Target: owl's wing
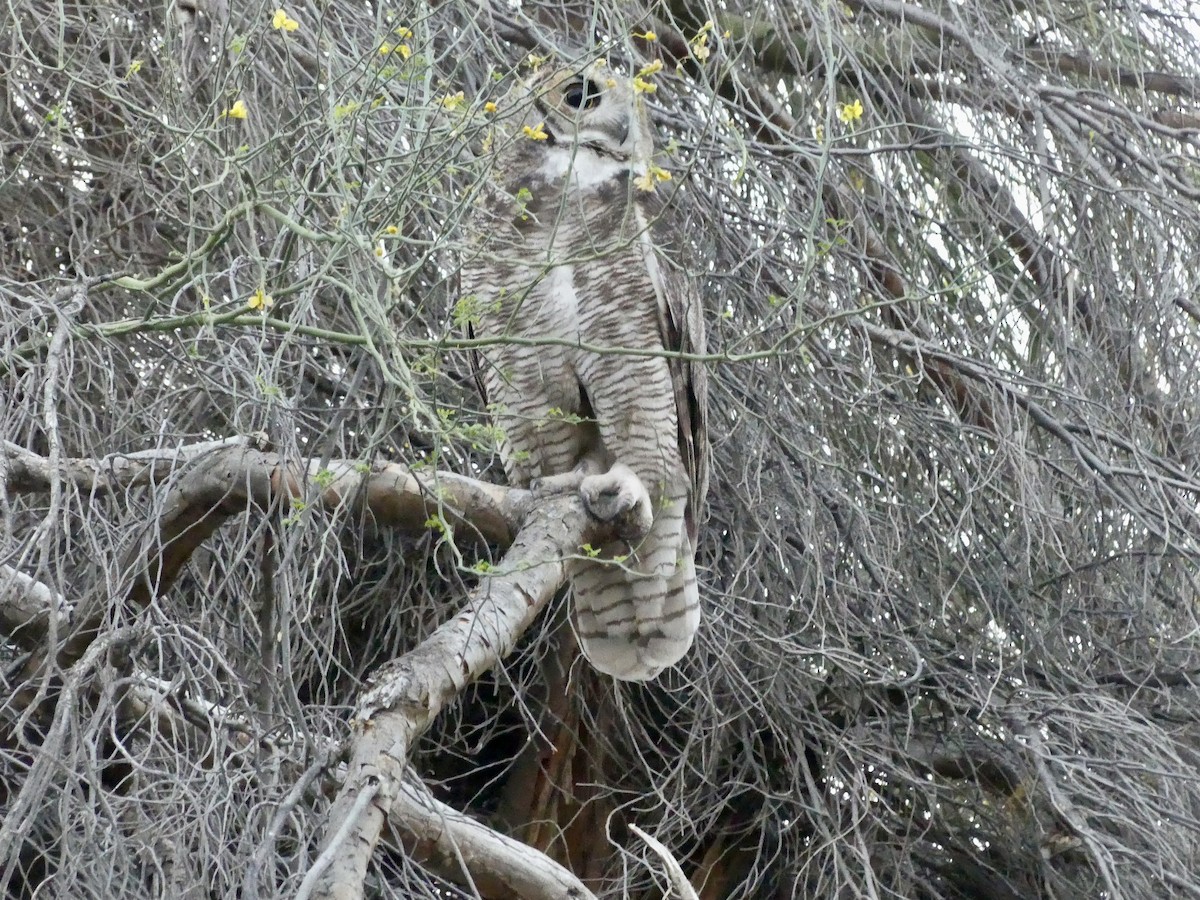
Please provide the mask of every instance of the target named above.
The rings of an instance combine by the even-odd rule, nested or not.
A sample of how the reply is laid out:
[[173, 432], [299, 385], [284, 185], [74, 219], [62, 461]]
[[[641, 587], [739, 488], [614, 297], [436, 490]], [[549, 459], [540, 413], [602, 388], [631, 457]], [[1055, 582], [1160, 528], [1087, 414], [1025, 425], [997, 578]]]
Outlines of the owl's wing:
[[[483, 373], [484, 362], [478, 347], [471, 347], [468, 352], [470, 368], [478, 393], [486, 409], [489, 400], [487, 388]], [[473, 340], [477, 337], [474, 325], [468, 323], [465, 329], [465, 337], [469, 340]]]
[[[471, 347], [468, 351], [470, 373], [474, 380], [480, 396], [485, 406], [488, 402], [488, 394], [483, 373], [485, 362], [481, 353], [477, 347]], [[478, 279], [468, 264], [460, 265], [458, 276], [458, 294], [460, 298], [475, 290]], [[476, 328], [469, 317], [466, 322], [460, 326], [460, 334], [469, 340], [473, 340], [477, 337]], [[478, 252], [478, 247], [471, 245], [469, 252]]]
[[[695, 548], [699, 516], [707, 493], [709, 473], [709, 456], [707, 402], [707, 374], [703, 362], [671, 356], [669, 362], [677, 412], [679, 449], [692, 487], [685, 516], [689, 536]], [[695, 281], [658, 253], [659, 329], [664, 349], [688, 355], [703, 355], [706, 351], [706, 337], [702, 304]]]
[[[494, 273], [491, 266], [485, 264], [481, 255], [487, 247], [489, 235], [495, 235], [505, 222], [499, 211], [504, 200], [500, 190], [490, 182], [486, 182], [480, 187], [475, 199], [475, 207], [466, 222], [466, 236], [459, 270], [458, 297], [463, 298], [475, 295], [487, 284]], [[470, 370], [485, 408], [489, 401], [484, 372], [488, 364], [483, 352], [477, 347], [471, 347], [468, 352]], [[480, 336], [475, 322], [480, 313], [478, 309], [468, 313], [461, 328], [462, 335], [472, 341]]]

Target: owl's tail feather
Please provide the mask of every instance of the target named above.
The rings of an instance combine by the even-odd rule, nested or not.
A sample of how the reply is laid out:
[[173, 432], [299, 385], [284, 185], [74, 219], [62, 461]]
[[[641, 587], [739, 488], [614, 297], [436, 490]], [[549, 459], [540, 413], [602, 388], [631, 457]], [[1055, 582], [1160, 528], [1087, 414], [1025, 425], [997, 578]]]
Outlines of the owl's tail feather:
[[621, 563], [598, 560], [579, 561], [572, 574], [576, 628], [584, 654], [598, 670], [621, 680], [648, 681], [683, 657], [690, 647], [699, 625], [700, 611], [693, 551], [683, 526], [683, 499], [660, 511], [649, 534], [639, 547], [635, 556]]

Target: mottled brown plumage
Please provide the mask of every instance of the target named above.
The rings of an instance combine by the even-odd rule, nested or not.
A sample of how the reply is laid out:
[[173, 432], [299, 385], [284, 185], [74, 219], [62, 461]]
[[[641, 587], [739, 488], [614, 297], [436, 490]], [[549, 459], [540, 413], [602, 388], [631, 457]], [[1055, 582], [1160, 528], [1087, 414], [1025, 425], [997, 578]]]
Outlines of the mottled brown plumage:
[[623, 539], [603, 548], [597, 559], [582, 558], [572, 564], [575, 623], [585, 654], [598, 669], [621, 679], [649, 680], [683, 656], [693, 639], [700, 617], [694, 562], [698, 513], [707, 488], [706, 390], [702, 365], [662, 352], [704, 353], [702, 310], [688, 280], [665, 256], [660, 214], [671, 183], [653, 177], [651, 133], [642, 100], [627, 80], [595, 64], [587, 68], [542, 70], [520, 85], [501, 103], [491, 149], [496, 166], [480, 194], [462, 274], [465, 308], [473, 314], [476, 337], [516, 337], [523, 342], [487, 345], [477, 355], [478, 375], [504, 436], [500, 451], [510, 482], [519, 486], [575, 472], [585, 474], [580, 491], [592, 514], [618, 523]]

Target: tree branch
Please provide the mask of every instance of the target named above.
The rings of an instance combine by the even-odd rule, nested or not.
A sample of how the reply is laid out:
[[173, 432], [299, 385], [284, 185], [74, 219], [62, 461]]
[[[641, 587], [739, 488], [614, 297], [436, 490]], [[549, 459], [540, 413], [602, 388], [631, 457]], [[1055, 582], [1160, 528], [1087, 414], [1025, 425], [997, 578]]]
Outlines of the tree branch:
[[682, 900], [699, 900], [699, 896], [687, 878], [680, 865], [667, 847], [635, 824], [630, 824], [629, 829], [647, 844], [663, 862], [671, 885]]
[[1132, 70], [1118, 65], [1075, 54], [1058, 52], [1048, 48], [1034, 48], [1023, 51], [1025, 60], [1054, 70], [1062, 74], [1080, 75], [1092, 79], [1146, 91], [1171, 95], [1196, 97], [1200, 95], [1200, 80], [1165, 72]]
[[52, 625], [60, 632], [70, 625], [73, 609], [65, 599], [46, 584], [8, 565], [0, 565], [0, 633], [24, 649], [31, 650], [40, 647]]
[[[362, 698], [356, 720], [350, 775], [331, 814], [324, 851], [300, 891], [318, 896], [361, 896], [363, 873], [385, 819], [408, 837], [411, 853], [455, 881], [464, 877], [495, 895], [533, 898], [592, 898], [592, 894], [569, 871], [535, 849], [504, 836], [416, 791], [405, 777], [407, 749], [439, 711], [468, 684], [506, 655], [565, 579], [565, 562], [595, 530], [576, 496], [553, 498], [528, 513], [530, 494], [443, 472], [422, 478], [397, 465], [367, 467], [347, 461], [331, 461], [323, 469], [288, 467], [277, 455], [250, 449], [232, 441], [217, 442], [175, 485], [164, 504], [165, 512], [140, 552], [144, 570], [132, 593], [143, 604], [173, 581], [192, 552], [232, 514], [317, 492], [321, 503], [332, 510], [348, 503], [362, 504], [382, 523], [420, 531], [431, 516], [501, 543], [515, 533], [517, 539], [494, 573], [476, 589], [472, 603], [413, 651], [382, 669]], [[225, 728], [240, 732], [229, 747], [240, 749], [255, 739], [251, 725], [218, 705], [172, 698], [168, 687], [147, 678], [135, 678], [137, 688], [126, 697], [125, 721], [134, 726], [155, 720], [166, 735], [187, 727]], [[33, 647], [41, 646], [53, 616], [60, 616], [59, 629], [69, 625], [67, 602], [48, 587], [7, 565], [0, 568], [0, 628]], [[100, 621], [94, 614], [59, 660], [83, 655], [93, 643]], [[68, 467], [74, 478], [100, 477], [111, 488], [110, 468], [87, 459]], [[143, 466], [121, 467], [121, 478], [153, 479], [155, 467], [169, 460], [155, 452]], [[20, 459], [25, 471], [53, 477], [48, 461], [22, 450], [9, 456]]]
[[415, 859], [450, 877], [456, 872], [467, 871], [478, 891], [486, 896], [525, 898], [529, 900], [559, 900], [563, 898], [594, 900], [594, 895], [569, 871], [538, 850], [504, 835], [416, 790], [410, 780], [398, 786], [389, 816], [390, 823], [412, 837], [406, 848]]
[[[326, 829], [326, 844], [350, 821], [351, 832], [343, 847], [317, 882], [313, 896], [348, 900], [362, 897], [367, 867], [402, 784], [411, 747], [442, 709], [468, 685], [510, 653], [517, 640], [550, 599], [565, 578], [567, 558], [577, 552], [581, 543], [600, 539], [576, 496], [553, 498], [535, 507], [496, 570], [477, 587], [468, 606], [408, 654], [383, 667], [373, 678], [371, 687], [361, 696], [352, 724], [352, 755], [347, 780], [330, 813]], [[372, 792], [371, 802], [359, 813], [359, 797]], [[564, 896], [587, 896], [568, 892]]]
[[[141, 607], [172, 584], [193, 552], [229, 518], [250, 509], [267, 510], [274, 503], [303, 499], [329, 510], [366, 509], [377, 523], [422, 532], [433, 517], [450, 530], [502, 544], [510, 542], [530, 503], [530, 493], [443, 472], [419, 475], [399, 464], [367, 464], [344, 460], [290, 464], [277, 455], [234, 444], [205, 454], [179, 478], [163, 502], [164, 511], [131, 555], [130, 570], [138, 573], [130, 591], [130, 600]], [[58, 663], [65, 667], [79, 658], [94, 638], [107, 611], [101, 597], [76, 611], [77, 629], [58, 651]], [[85, 474], [93, 468], [91, 461], [79, 461], [78, 473]], [[145, 473], [128, 468], [126, 476], [140, 479]], [[152, 465], [165, 462], [156, 457]]]
[[30, 493], [50, 490], [56, 479], [64, 480], [85, 491], [105, 493], [132, 487], [160, 483], [171, 477], [180, 467], [216, 450], [232, 447], [265, 446], [265, 435], [238, 436], [171, 448], [158, 448], [123, 454], [112, 454], [99, 458], [71, 458], [54, 461], [8, 441], [0, 441], [0, 466], [6, 490], [21, 493]]

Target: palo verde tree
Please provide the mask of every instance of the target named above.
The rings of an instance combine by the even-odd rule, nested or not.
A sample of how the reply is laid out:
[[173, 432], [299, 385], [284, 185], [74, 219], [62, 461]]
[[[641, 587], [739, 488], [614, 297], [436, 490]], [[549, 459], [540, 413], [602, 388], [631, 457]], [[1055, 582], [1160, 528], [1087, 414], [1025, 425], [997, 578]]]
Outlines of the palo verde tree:
[[[1200, 17], [1187, 0], [603, 2], [122, 3], [10, 0], [0, 34], [0, 673], [0, 883], [11, 897], [663, 897], [1126, 898], [1200, 895], [1199, 587], [1200, 537]], [[573, 497], [537, 497], [504, 487], [493, 428], [470, 374], [470, 305], [457, 289], [463, 227], [490, 161], [488, 134], [512, 80], [550, 56], [644, 74], [675, 226], [707, 311], [713, 477], [698, 551], [705, 622], [681, 665], [643, 687], [599, 678], [580, 657], [564, 612], [563, 562], [598, 534]]]

